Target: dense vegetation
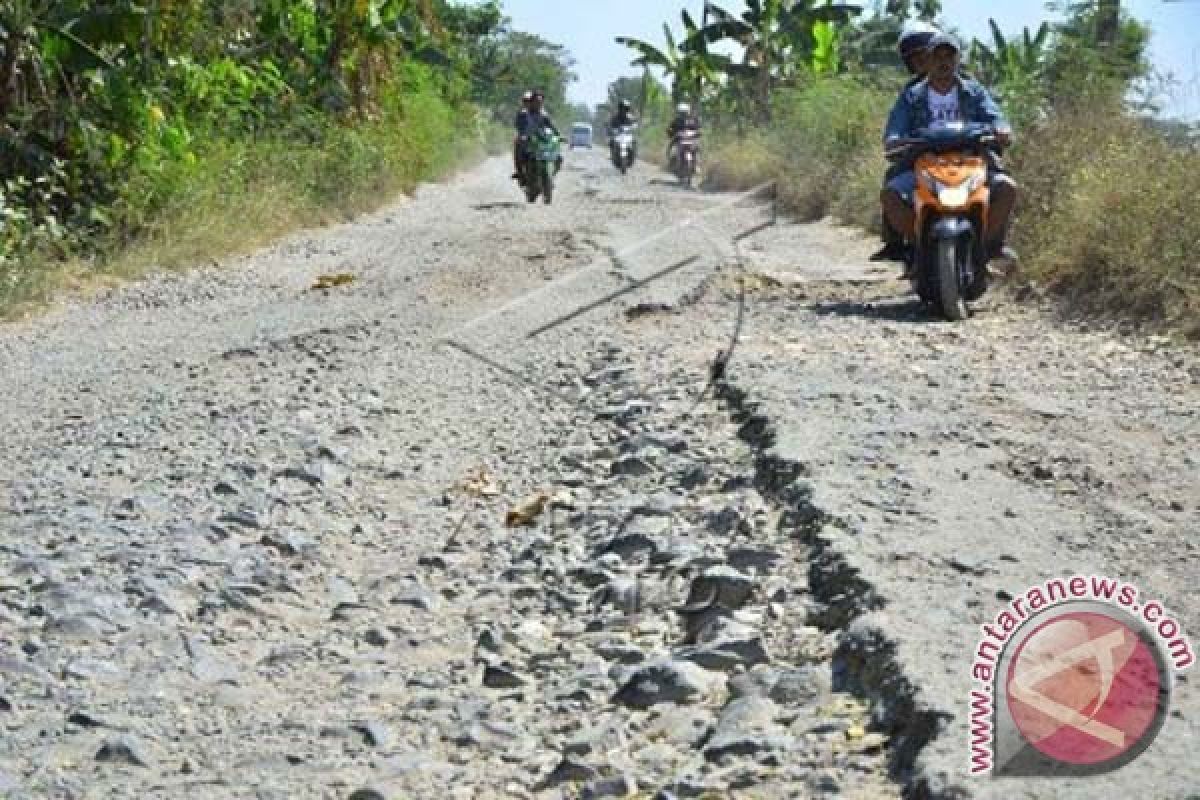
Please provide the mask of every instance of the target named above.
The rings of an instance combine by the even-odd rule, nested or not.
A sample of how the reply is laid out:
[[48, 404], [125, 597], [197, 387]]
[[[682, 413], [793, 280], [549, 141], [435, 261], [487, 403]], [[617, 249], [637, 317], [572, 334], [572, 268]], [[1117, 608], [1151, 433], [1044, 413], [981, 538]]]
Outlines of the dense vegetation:
[[461, 4], [440, 0], [7, 0], [0, 4], [0, 309], [45, 289], [69, 260], [85, 275], [153, 264], [186, 263], [235, 246], [245, 247], [293, 226], [364, 208], [443, 170], [487, 139], [493, 120], [509, 118], [524, 86], [541, 84], [554, 102], [563, 102], [572, 64], [565, 50], [538, 37], [511, 29], [497, 3]]
[[[1200, 337], [1200, 224], [1188, 209], [1200, 190], [1200, 159], [1193, 130], [1182, 124], [1166, 125], [1147, 114], [1154, 106], [1143, 85], [1149, 71], [1144, 54], [1151, 32], [1123, 13], [1118, 0], [1060, 3], [1061, 22], [1007, 36], [993, 24], [990, 40], [969, 42], [966, 68], [994, 91], [1015, 123], [1018, 138], [1008, 163], [1025, 191], [1013, 237], [1028, 275], [1059, 291], [1074, 307], [1173, 325]], [[680, 36], [668, 32], [664, 46], [622, 38], [634, 53], [633, 66], [659, 68], [671, 85], [659, 88], [652, 79], [627, 78], [613, 85], [613, 93], [640, 99], [652, 130], [667, 116], [671, 100], [685, 99], [699, 106], [709, 127], [708, 180], [713, 187], [743, 187], [779, 175], [781, 197], [796, 215], [811, 220], [828, 214], [873, 229], [879, 225], [878, 196], [884, 166], [879, 143], [884, 120], [905, 77], [894, 54], [898, 34], [907, 19], [937, 20], [942, 10], [937, 0], [878, 2], [871, 8], [835, 3], [750, 0], [740, 15], [709, 4], [700, 22], [685, 14]], [[715, 43], [735, 41], [740, 59], [714, 52]]]

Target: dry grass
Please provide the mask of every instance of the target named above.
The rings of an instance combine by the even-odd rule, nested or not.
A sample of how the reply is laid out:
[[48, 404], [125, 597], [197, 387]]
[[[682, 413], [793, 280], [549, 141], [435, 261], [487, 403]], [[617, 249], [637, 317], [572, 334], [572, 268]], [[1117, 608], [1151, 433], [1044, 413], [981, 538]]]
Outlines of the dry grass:
[[1136, 121], [1113, 114], [1103, 126], [1096, 125], [1094, 114], [1059, 118], [1030, 135], [1013, 167], [1025, 186], [1026, 200], [1014, 235], [1029, 275], [1047, 284], [1081, 311], [1138, 320], [1156, 327], [1171, 327], [1193, 338], [1200, 338], [1200, 221], [1193, 209], [1200, 192], [1200, 152], [1181, 150]]
[[881, 92], [849, 78], [823, 80], [805, 89], [781, 92], [777, 97], [774, 122], [768, 131], [757, 131], [741, 138], [724, 138], [708, 157], [708, 183], [716, 188], [744, 188], [772, 178], [779, 179], [779, 197], [785, 209], [802, 220], [814, 220], [832, 213], [847, 221], [867, 225], [877, 224], [878, 212], [876, 207], [883, 166], [878, 156], [879, 133], [890, 100]]
[[741, 139], [732, 138], [716, 142], [710, 147], [705, 159], [705, 185], [724, 190], [741, 191], [757, 186], [776, 177], [779, 164], [779, 156], [773, 146], [772, 138], [760, 131]]

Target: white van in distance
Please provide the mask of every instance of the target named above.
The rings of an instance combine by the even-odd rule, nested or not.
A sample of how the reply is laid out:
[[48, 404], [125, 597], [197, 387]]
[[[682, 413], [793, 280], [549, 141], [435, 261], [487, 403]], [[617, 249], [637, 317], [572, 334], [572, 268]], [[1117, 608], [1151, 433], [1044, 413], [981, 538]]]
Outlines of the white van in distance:
[[572, 126], [569, 141], [569, 145], [571, 149], [581, 148], [592, 148], [593, 144], [593, 129], [590, 124], [582, 123], [577, 123]]

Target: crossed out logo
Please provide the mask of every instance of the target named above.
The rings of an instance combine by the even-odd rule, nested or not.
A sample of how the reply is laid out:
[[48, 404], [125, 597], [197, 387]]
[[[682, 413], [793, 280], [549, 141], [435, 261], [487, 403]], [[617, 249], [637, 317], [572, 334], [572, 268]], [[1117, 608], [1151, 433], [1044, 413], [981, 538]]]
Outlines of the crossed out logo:
[[1130, 763], [1150, 747], [1167, 717], [1174, 674], [1188, 669], [1194, 661], [1194, 652], [1179, 623], [1158, 602], [1144, 598], [1135, 586], [1102, 576], [1075, 576], [1038, 585], [1015, 597], [993, 622], [983, 626], [983, 636], [972, 662], [973, 686], [970, 697], [970, 773], [974, 775], [1015, 776], [1086, 776], [1108, 773]]

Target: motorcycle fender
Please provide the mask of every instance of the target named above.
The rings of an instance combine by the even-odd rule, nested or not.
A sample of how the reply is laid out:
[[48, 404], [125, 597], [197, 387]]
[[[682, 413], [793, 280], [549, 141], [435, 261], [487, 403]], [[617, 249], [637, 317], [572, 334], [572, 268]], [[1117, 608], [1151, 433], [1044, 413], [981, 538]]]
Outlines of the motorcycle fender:
[[963, 217], [941, 217], [934, 222], [931, 229], [931, 238], [936, 239], [953, 239], [960, 238], [970, 235], [973, 231], [970, 219]]

